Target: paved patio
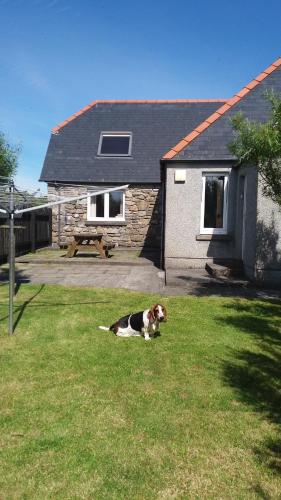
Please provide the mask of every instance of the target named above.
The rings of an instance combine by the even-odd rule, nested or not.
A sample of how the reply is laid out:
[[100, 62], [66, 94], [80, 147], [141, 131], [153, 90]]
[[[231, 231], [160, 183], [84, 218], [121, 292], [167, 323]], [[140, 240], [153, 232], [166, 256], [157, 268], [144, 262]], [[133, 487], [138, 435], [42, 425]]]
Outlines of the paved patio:
[[[146, 263], [142, 265], [135, 265], [122, 263], [113, 265], [104, 263], [100, 265], [75, 262], [67, 263], [17, 263], [16, 268], [16, 279], [18, 283], [54, 284], [70, 286], [81, 286], [103, 288], [121, 288], [152, 293], [163, 293], [164, 287], [164, 272], [160, 270], [152, 264]], [[0, 282], [8, 281], [8, 271], [6, 266], [0, 270]]]
[[170, 295], [184, 295], [211, 296], [234, 297], [239, 297], [252, 298], [256, 297], [265, 298], [281, 298], [281, 289], [277, 290], [269, 290], [256, 287], [251, 283], [245, 279], [225, 278], [215, 278], [209, 275], [205, 269], [167, 269], [166, 274], [166, 286], [163, 293]]
[[[82, 263], [74, 260], [68, 260], [68, 263], [62, 262], [57, 263], [51, 262], [42, 262], [37, 259], [29, 262], [17, 262], [16, 269], [16, 278], [18, 283], [53, 284], [72, 286], [81, 286], [101, 288], [120, 288], [167, 296], [174, 295], [220, 296], [274, 298], [281, 298], [281, 290], [266, 290], [255, 288], [245, 281], [237, 280], [220, 280], [210, 277], [205, 270], [192, 270], [171, 269], [167, 270], [165, 284], [165, 273], [148, 261], [135, 263], [130, 262], [110, 263], [103, 262], [99, 265], [88, 259]], [[7, 266], [1, 266], [0, 271], [0, 282], [8, 281], [8, 273]]]

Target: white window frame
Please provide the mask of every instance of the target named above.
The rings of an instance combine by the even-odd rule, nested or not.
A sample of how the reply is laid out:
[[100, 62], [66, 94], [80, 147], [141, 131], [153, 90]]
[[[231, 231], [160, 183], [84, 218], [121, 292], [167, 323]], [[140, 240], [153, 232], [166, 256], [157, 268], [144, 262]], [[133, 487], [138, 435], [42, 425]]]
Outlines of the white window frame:
[[[201, 206], [200, 229], [200, 234], [227, 234], [228, 204], [228, 195], [229, 175], [229, 171], [211, 171], [207, 172], [203, 172], [202, 177], [202, 191]], [[205, 196], [206, 178], [214, 176], [222, 176], [225, 178], [224, 185], [224, 195], [223, 218], [223, 228], [204, 228], [205, 208]]]
[[[132, 146], [132, 132], [101, 132], [99, 141], [98, 150], [98, 156], [107, 157], [126, 157], [131, 156]], [[129, 142], [128, 153], [122, 154], [113, 154], [101, 153], [102, 143], [104, 137], [129, 137]]]
[[[95, 203], [95, 199], [92, 198], [97, 198], [93, 195], [90, 197], [88, 197], [87, 204], [87, 220], [90, 221], [103, 222], [101, 221], [108, 222], [124, 222], [125, 220], [125, 191], [121, 190], [120, 191], [123, 197], [122, 201], [123, 209], [122, 217], [119, 218], [115, 217], [109, 217], [109, 205], [110, 193], [105, 193], [99, 196], [104, 196], [104, 217], [91, 217], [91, 207], [92, 203]], [[115, 191], [115, 192], [119, 192], [119, 191]]]

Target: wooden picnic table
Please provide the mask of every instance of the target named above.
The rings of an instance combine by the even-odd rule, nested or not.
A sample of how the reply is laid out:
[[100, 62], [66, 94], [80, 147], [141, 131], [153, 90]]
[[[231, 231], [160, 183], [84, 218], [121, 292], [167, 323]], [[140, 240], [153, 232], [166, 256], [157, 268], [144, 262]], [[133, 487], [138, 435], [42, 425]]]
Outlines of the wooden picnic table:
[[97, 234], [85, 233], [83, 234], [76, 234], [73, 236], [73, 240], [68, 246], [66, 257], [71, 258], [75, 256], [78, 251], [84, 250], [97, 251], [103, 259], [108, 257], [108, 246], [104, 244], [102, 240], [103, 236], [102, 234]]

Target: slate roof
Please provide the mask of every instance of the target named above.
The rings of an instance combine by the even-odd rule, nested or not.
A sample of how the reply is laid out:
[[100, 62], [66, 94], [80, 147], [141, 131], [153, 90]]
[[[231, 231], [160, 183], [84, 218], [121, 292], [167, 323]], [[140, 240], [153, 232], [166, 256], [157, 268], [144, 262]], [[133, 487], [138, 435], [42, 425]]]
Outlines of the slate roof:
[[233, 160], [234, 158], [227, 147], [233, 139], [233, 130], [229, 119], [239, 112], [243, 112], [248, 119], [260, 122], [266, 121], [269, 118], [271, 110], [271, 105], [265, 97], [265, 92], [273, 90], [277, 93], [281, 94], [281, 58], [279, 58], [265, 70], [224, 104], [192, 131], [190, 132], [179, 142], [163, 156], [164, 160], [228, 160]]
[[[71, 117], [53, 130], [43, 167], [40, 180], [48, 182], [90, 183], [115, 184], [120, 183], [160, 183], [160, 160], [163, 154], [185, 134], [191, 131], [227, 100], [220, 100], [187, 100], [165, 101], [96, 101]], [[100, 133], [103, 132], [132, 132], [132, 156], [119, 158], [115, 157], [102, 157], [97, 155]]]

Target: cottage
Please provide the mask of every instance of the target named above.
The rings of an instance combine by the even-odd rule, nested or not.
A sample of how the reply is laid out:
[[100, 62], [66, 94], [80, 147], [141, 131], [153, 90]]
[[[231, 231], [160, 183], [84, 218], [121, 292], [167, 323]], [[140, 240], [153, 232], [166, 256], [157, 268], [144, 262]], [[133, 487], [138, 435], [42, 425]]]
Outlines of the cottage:
[[209, 262], [242, 262], [245, 274], [251, 279], [277, 283], [281, 283], [281, 213], [276, 205], [262, 195], [260, 181], [255, 167], [238, 166], [228, 147], [233, 135], [230, 118], [240, 110], [251, 120], [265, 121], [269, 117], [270, 107], [264, 92], [271, 89], [281, 93], [281, 59], [279, 59], [230, 99], [146, 101], [95, 101], [53, 129], [40, 180], [48, 183], [48, 193], [62, 196], [90, 193], [94, 186], [115, 186], [129, 184], [129, 189], [97, 196], [76, 204], [54, 209], [53, 226], [53, 242], [61, 246], [68, 243], [73, 232], [102, 232], [107, 242], [129, 247], [154, 248], [162, 254], [165, 267], [202, 268]]

